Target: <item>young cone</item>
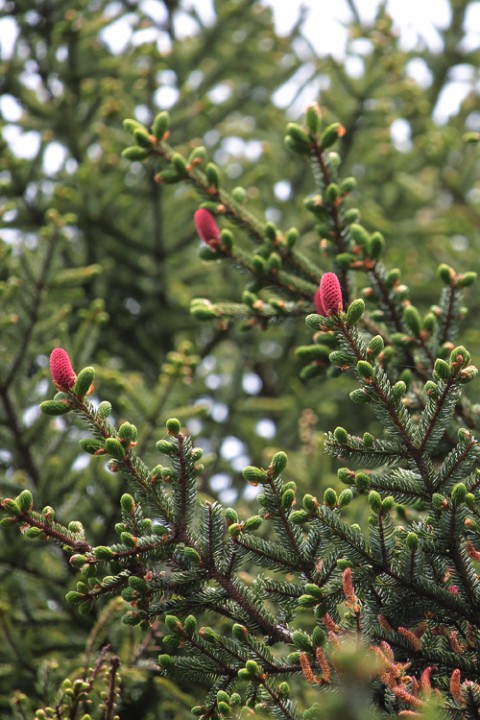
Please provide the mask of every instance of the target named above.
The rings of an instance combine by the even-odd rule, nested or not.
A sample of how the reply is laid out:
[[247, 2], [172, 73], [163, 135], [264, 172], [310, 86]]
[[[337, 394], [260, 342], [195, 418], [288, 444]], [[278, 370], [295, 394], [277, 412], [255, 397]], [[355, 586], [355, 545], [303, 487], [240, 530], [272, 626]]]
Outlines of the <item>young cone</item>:
[[61, 348], [55, 348], [52, 352], [50, 358], [50, 368], [53, 382], [60, 391], [68, 391], [75, 383], [77, 376], [73, 369], [67, 352]]
[[335, 315], [342, 311], [343, 307], [343, 303], [342, 294], [339, 281], [335, 273], [331, 272], [327, 272], [322, 277], [320, 283], [319, 290], [315, 293], [314, 300], [315, 307], [318, 313], [325, 316]]
[[197, 232], [201, 240], [207, 244], [210, 248], [215, 249], [220, 245], [220, 230], [212, 214], [207, 209], [198, 209], [194, 214], [194, 220]]

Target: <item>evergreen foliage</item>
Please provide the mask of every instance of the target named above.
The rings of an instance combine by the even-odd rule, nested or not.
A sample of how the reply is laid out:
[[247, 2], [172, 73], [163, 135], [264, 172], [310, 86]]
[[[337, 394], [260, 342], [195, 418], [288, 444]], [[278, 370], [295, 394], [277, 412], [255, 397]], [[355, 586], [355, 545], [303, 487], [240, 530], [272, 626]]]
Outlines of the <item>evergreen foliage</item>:
[[[173, 44], [164, 61], [176, 74], [180, 100], [172, 115], [156, 107], [157, 51], [149, 46], [132, 47], [127, 63], [98, 42], [89, 65], [77, 64], [75, 52], [107, 21], [107, 5], [95, 10], [86, 2], [83, 17], [59, 3], [59, 21], [13, 6], [21, 33], [6, 76], [6, 89], [25, 103], [24, 127], [45, 128], [48, 121], [79, 166], [73, 177], [66, 164], [44, 196], [36, 169], [45, 147], [32, 162], [7, 154], [10, 203], [17, 208], [9, 229], [33, 227], [30, 237], [2, 246], [3, 359], [0, 381], [3, 427], [1, 520], [6, 540], [2, 556], [3, 706], [17, 718], [86, 720], [197, 716], [203, 718], [275, 717], [284, 720], [344, 717], [366, 720], [388, 716], [471, 720], [480, 714], [479, 643], [479, 407], [468, 387], [476, 378], [475, 354], [479, 331], [462, 329], [476, 276], [468, 250], [455, 270], [455, 250], [435, 234], [424, 255], [416, 245], [431, 232], [458, 233], [461, 214], [467, 235], [477, 215], [469, 195], [479, 136], [462, 132], [472, 101], [468, 97], [447, 128], [435, 128], [431, 115], [453, 58], [422, 55], [435, 77], [422, 105], [386, 13], [381, 8], [373, 28], [363, 28], [353, 3], [351, 54], [360, 35], [370, 39], [362, 79], [355, 80], [333, 59], [321, 67], [342, 83], [341, 92], [324, 91], [321, 106], [310, 104], [301, 122], [286, 122], [285, 152], [271, 138], [285, 118], [273, 118], [273, 105], [255, 110], [255, 135], [268, 137], [269, 182], [283, 177], [282, 158], [289, 156], [295, 201], [272, 214], [274, 191], [259, 174], [263, 161], [244, 168], [245, 187], [233, 184], [232, 159], [222, 154], [222, 132], [241, 125], [238, 95], [210, 104], [191, 137], [190, 112], [221, 79], [244, 83], [253, 106], [261, 65], [251, 77], [229, 43], [242, 23], [270, 41], [272, 55], [288, 45], [273, 35], [268, 13], [257, 3], [218, 3], [216, 22], [201, 33], [232, 64], [206, 69], [198, 87], [192, 88], [191, 70], [203, 57], [199, 35], [182, 45], [175, 37], [175, 7], [169, 5], [163, 30]], [[213, 453], [238, 421], [237, 437], [250, 441], [241, 479], [234, 478], [235, 508], [215, 495], [214, 478], [227, 465]], [[412, 152], [403, 152], [372, 137], [394, 105], [397, 89], [412, 129]], [[426, 220], [415, 216], [425, 198], [399, 202], [413, 192], [403, 172], [429, 179], [431, 194], [445, 182], [457, 205], [447, 213], [437, 205]], [[228, 398], [226, 422], [215, 420], [205, 367], [214, 354], [220, 371], [237, 370], [217, 398]], [[45, 110], [36, 94], [17, 80], [27, 49], [35, 58], [53, 104]], [[404, 253], [404, 270], [417, 261], [433, 277], [428, 251], [441, 261], [434, 279], [411, 291], [390, 259]], [[275, 417], [279, 432], [271, 449], [248, 428], [248, 417]], [[446, 48], [460, 35], [470, 3], [452, 3], [452, 25], [444, 33]], [[238, 390], [246, 366], [255, 368], [264, 388], [250, 403]], [[107, 83], [115, 81], [120, 99], [109, 114], [103, 106]], [[300, 62], [291, 54], [272, 82], [281, 83]], [[444, 163], [458, 170], [434, 179], [427, 163]], [[67, 57], [40, 50], [52, 40], [67, 44]], [[330, 419], [317, 420], [326, 392], [335, 408]], [[149, 112], [124, 120], [124, 132], [115, 121], [143, 103]], [[267, 363], [266, 338], [286, 357]], [[189, 259], [195, 227], [202, 242], [198, 259]], [[54, 77], [69, 89], [55, 100]], [[134, 203], [115, 192], [126, 182]], [[82, 71], [90, 82], [82, 104]], [[221, 129], [213, 142], [206, 142], [215, 123]], [[119, 87], [122, 81], [136, 92], [129, 98]], [[261, 187], [264, 215], [252, 183]], [[100, 161], [87, 149], [101, 144]], [[183, 317], [188, 295], [192, 321]], [[361, 166], [372, 174], [364, 183]]]

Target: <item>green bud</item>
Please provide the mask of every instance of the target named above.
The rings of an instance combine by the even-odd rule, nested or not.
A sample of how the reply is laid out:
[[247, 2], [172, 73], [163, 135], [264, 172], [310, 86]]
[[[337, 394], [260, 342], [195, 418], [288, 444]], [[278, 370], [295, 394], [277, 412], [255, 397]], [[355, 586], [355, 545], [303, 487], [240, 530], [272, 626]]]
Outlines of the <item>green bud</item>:
[[137, 428], [132, 424], [128, 422], [123, 422], [118, 429], [118, 436], [123, 443], [128, 444], [135, 441], [137, 436]]
[[306, 592], [313, 596], [318, 600], [323, 598], [324, 594], [321, 588], [317, 585], [313, 583], [307, 583], [304, 587], [305, 592]]
[[95, 372], [94, 368], [89, 366], [82, 369], [79, 373], [76, 380], [75, 384], [73, 388], [73, 392], [79, 397], [83, 397], [87, 394], [90, 389], [95, 377]]
[[288, 489], [283, 492], [281, 498], [281, 502], [282, 508], [287, 510], [291, 508], [294, 503], [296, 495], [294, 489]]
[[177, 445], [172, 442], [168, 440], [161, 440], [156, 443], [156, 449], [160, 452], [166, 455], [171, 456], [176, 455], [178, 450]]
[[141, 123], [134, 119], [127, 118], [123, 120], [123, 127], [130, 135], [134, 136], [135, 130], [146, 130]]
[[325, 197], [328, 203], [334, 203], [339, 197], [341, 193], [339, 186], [335, 183], [330, 183], [325, 190]]
[[451, 372], [451, 368], [449, 364], [445, 361], [439, 358], [435, 361], [434, 368], [434, 374], [439, 378], [444, 381], [448, 381], [450, 377]]
[[290, 664], [294, 664], [294, 665], [299, 663], [300, 656], [300, 652], [296, 651], [298, 652], [293, 652], [288, 654], [287, 657], [287, 662]]
[[50, 400], [48, 400], [41, 403], [39, 407], [44, 414], [51, 416], [60, 416], [70, 412], [71, 406], [69, 402]]
[[311, 362], [319, 362], [327, 364], [330, 353], [330, 349], [326, 345], [318, 344], [306, 346], [300, 346], [295, 349], [295, 354], [299, 359]]
[[129, 493], [125, 493], [121, 496], [120, 503], [122, 512], [129, 515], [132, 514], [135, 508], [135, 501], [132, 495], [128, 494]]
[[158, 663], [162, 669], [167, 670], [172, 669], [174, 666], [174, 661], [172, 657], [170, 655], [166, 654], [162, 654], [158, 656]]
[[360, 404], [368, 404], [371, 402], [371, 398], [364, 388], [360, 388], [352, 391], [349, 394], [350, 399], [355, 403]]
[[333, 488], [327, 488], [324, 493], [324, 504], [331, 508], [335, 507], [337, 504], [337, 494]]
[[471, 355], [466, 348], [462, 346], [458, 346], [453, 349], [450, 356], [450, 365], [457, 365], [463, 368], [468, 365], [471, 359]]
[[382, 499], [379, 493], [373, 490], [369, 492], [368, 499], [369, 504], [372, 510], [377, 514], [381, 511], [382, 507]]
[[102, 401], [99, 405], [97, 409], [97, 413], [101, 418], [105, 419], [110, 415], [112, 410], [112, 406], [110, 402], [106, 401]]
[[379, 259], [383, 253], [385, 245], [385, 241], [383, 236], [380, 232], [376, 231], [371, 235], [368, 246], [368, 253], [371, 258], [375, 259]]
[[448, 505], [448, 501], [446, 499], [442, 494], [438, 493], [434, 493], [432, 496], [432, 503], [433, 507], [437, 510], [441, 510], [445, 509]]
[[338, 497], [338, 505], [341, 509], [342, 508], [346, 506], [352, 501], [353, 497], [353, 492], [349, 489], [344, 489], [340, 494]]
[[137, 539], [135, 536], [128, 532], [122, 532], [120, 536], [121, 543], [131, 549], [134, 549], [137, 545]]
[[349, 208], [345, 213], [344, 218], [346, 225], [351, 225], [359, 222], [360, 217], [360, 213], [358, 209], [359, 208]]
[[305, 319], [305, 323], [306, 323], [308, 327], [315, 331], [320, 329], [320, 328], [324, 323], [324, 318], [316, 313], [312, 313], [307, 315]]
[[343, 427], [339, 426], [335, 429], [333, 434], [335, 439], [339, 444], [344, 445], [348, 444], [348, 441], [349, 437], [348, 433]]
[[140, 147], [150, 150], [152, 146], [152, 141], [149, 134], [147, 130], [143, 128], [138, 128], [134, 130], [134, 136], [135, 140]]
[[194, 548], [190, 547], [184, 547], [183, 552], [184, 556], [191, 562], [198, 565], [201, 564], [201, 557], [197, 551]]
[[22, 514], [22, 510], [16, 501], [10, 498], [5, 498], [1, 503], [3, 508], [8, 514], [10, 516], [18, 516]]
[[141, 161], [148, 157], [150, 153], [147, 149], [137, 146], [131, 146], [124, 149], [121, 153], [122, 157], [133, 162], [136, 161]]
[[258, 529], [262, 525], [263, 521], [262, 517], [258, 515], [254, 515], [246, 520], [244, 524], [244, 530], [248, 532], [249, 531], [253, 531]]
[[247, 641], [249, 634], [247, 628], [243, 625], [236, 623], [232, 626], [232, 636], [238, 641], [244, 643]]
[[472, 510], [476, 509], [476, 499], [474, 494], [470, 492], [468, 493], [467, 493], [465, 497], [465, 501], [468, 507]]
[[211, 162], [206, 165], [205, 172], [209, 186], [209, 188], [218, 191], [220, 184], [220, 172], [218, 166]]
[[357, 363], [356, 369], [359, 376], [364, 380], [371, 380], [374, 376], [374, 370], [372, 365], [368, 362], [360, 359]]
[[439, 265], [437, 272], [439, 276], [443, 283], [447, 286], [452, 286], [456, 279], [456, 275], [455, 271], [451, 267], [443, 263]]
[[181, 430], [181, 421], [176, 418], [171, 418], [166, 421], [166, 427], [168, 434], [177, 437]]
[[317, 599], [311, 595], [307, 594], [302, 594], [298, 599], [298, 605], [299, 607], [310, 608], [316, 606], [318, 603]]
[[248, 466], [242, 470], [242, 475], [246, 481], [255, 484], [262, 484], [268, 480], [268, 474], [262, 469], [252, 466]]
[[406, 545], [410, 552], [415, 553], [418, 547], [419, 541], [419, 539], [417, 533], [413, 532], [409, 532], [406, 537]]
[[363, 435], [363, 442], [365, 446], [369, 448], [373, 447], [375, 440], [374, 436], [367, 432], [366, 431]]
[[[168, 615], [164, 618], [164, 622], [170, 632], [175, 634], [183, 632], [183, 626], [179, 618], [173, 615]], [[132, 578], [129, 578], [129, 582], [130, 580]], [[145, 585], [146, 587], [146, 582]]]
[[395, 500], [393, 496], [388, 496], [382, 500], [382, 511], [386, 512], [390, 512], [393, 508], [395, 505]]
[[139, 625], [142, 620], [142, 616], [137, 613], [132, 612], [128, 612], [122, 616], [121, 620], [122, 624], [129, 626], [135, 626]]
[[152, 126], [152, 131], [157, 140], [162, 141], [166, 133], [168, 132], [170, 124], [170, 118], [168, 112], [165, 111], [158, 113], [154, 119]]
[[461, 370], [460, 376], [460, 380], [461, 384], [465, 384], [472, 381], [477, 377], [478, 373], [478, 369], [476, 366], [470, 365]]
[[320, 110], [317, 104], [310, 104], [307, 109], [305, 116], [305, 120], [307, 128], [310, 134], [315, 135], [319, 131], [320, 125]]
[[231, 193], [233, 198], [237, 203], [242, 204], [247, 198], [247, 192], [245, 188], [240, 186], [238, 186], [232, 189]]
[[401, 275], [401, 272], [399, 268], [393, 268], [387, 273], [386, 280], [386, 285], [390, 288], [397, 284], [400, 279]]
[[327, 636], [324, 630], [320, 626], [315, 626], [312, 633], [312, 640], [315, 647], [320, 647], [324, 645], [326, 641]]
[[273, 472], [275, 477], [278, 477], [285, 469], [287, 465], [288, 459], [287, 455], [284, 451], [276, 452], [272, 458], [270, 466]]
[[424, 316], [423, 321], [423, 330], [427, 332], [430, 336], [435, 330], [437, 325], [437, 318], [431, 311]]
[[118, 460], [122, 460], [126, 455], [125, 449], [121, 443], [117, 438], [110, 437], [105, 440], [105, 450], [107, 454], [114, 458]]
[[97, 546], [94, 550], [95, 557], [99, 560], [108, 561], [115, 557], [115, 553], [110, 547], [106, 546]]
[[417, 309], [413, 305], [408, 305], [404, 310], [403, 315], [403, 319], [405, 323], [413, 335], [417, 337], [420, 333], [421, 329], [421, 320], [420, 315]]
[[340, 137], [345, 133], [345, 130], [341, 124], [337, 122], [327, 125], [327, 127], [321, 135], [320, 144], [322, 151], [332, 146], [336, 141]]
[[318, 362], [314, 362], [303, 367], [299, 374], [302, 381], [307, 381], [320, 375], [325, 368], [325, 365]]
[[294, 227], [293, 227], [286, 231], [285, 238], [286, 242], [289, 249], [291, 249], [295, 246], [298, 241], [299, 237], [299, 231]]
[[[36, 538], [40, 537], [43, 533], [41, 529], [36, 527], [29, 527], [24, 531], [24, 535], [30, 538]], [[9, 520], [12, 518], [5, 518]]]
[[294, 123], [288, 123], [286, 128], [287, 132], [287, 137], [292, 138], [295, 143], [303, 147], [307, 150], [309, 150], [311, 143], [310, 139], [308, 135], [298, 124]]
[[29, 489], [25, 489], [16, 497], [15, 501], [20, 509], [21, 512], [29, 512], [33, 505], [33, 496]]
[[352, 265], [357, 259], [357, 256], [352, 253], [345, 252], [335, 255], [335, 261], [338, 266], [343, 269], [349, 269]]
[[73, 605], [78, 605], [84, 601], [84, 595], [81, 593], [74, 591], [69, 591], [66, 595], [65, 597], [68, 603], [72, 604]]
[[370, 241], [370, 237], [368, 233], [365, 228], [361, 225], [354, 223], [350, 225], [350, 234], [353, 241], [362, 248], [367, 249]]
[[0, 521], [0, 527], [4, 527], [8, 528], [18, 524], [18, 520], [16, 516], [11, 516], [9, 517], [3, 517]]
[[296, 648], [307, 653], [311, 653], [313, 649], [312, 643], [310, 639], [304, 632], [297, 630], [292, 633], [292, 641]]
[[349, 306], [347, 310], [347, 323], [351, 326], [355, 325], [360, 319], [364, 312], [365, 308], [365, 302], [361, 299], [355, 299]]
[[345, 178], [341, 183], [340, 188], [343, 195], [350, 193], [355, 189], [356, 185], [356, 180], [355, 178], [350, 176], [350, 177]]
[[355, 475], [353, 471], [346, 467], [341, 467], [343, 468], [338, 469], [337, 474], [340, 481], [345, 484], [351, 485], [354, 481]]
[[384, 349], [384, 339], [379, 335], [373, 336], [368, 345], [368, 349], [369, 353], [368, 354], [374, 358], [378, 356]]
[[393, 397], [395, 401], [399, 400], [403, 397], [405, 393], [407, 388], [405, 383], [402, 381], [398, 381], [393, 385], [392, 390]]
[[218, 313], [215, 307], [209, 300], [205, 299], [200, 299], [198, 298], [191, 301], [190, 312], [193, 317], [198, 320], [203, 321], [209, 321], [218, 317]]
[[188, 177], [187, 163], [185, 159], [179, 152], [173, 154], [171, 161], [173, 166], [179, 177], [184, 178]]
[[453, 488], [451, 492], [451, 497], [454, 507], [457, 507], [463, 503], [467, 494], [467, 489], [464, 483], [459, 482]]
[[289, 518], [292, 524], [298, 525], [303, 524], [309, 521], [309, 514], [302, 510], [298, 510], [291, 512]]
[[226, 508], [224, 512], [225, 518], [228, 524], [238, 523], [238, 513], [232, 508]]
[[469, 286], [475, 283], [477, 279], [477, 273], [472, 271], [461, 274], [457, 279], [457, 284], [459, 288], [464, 288]]
[[331, 364], [342, 369], [350, 368], [355, 361], [354, 357], [348, 351], [342, 350], [334, 350], [329, 355], [329, 360]]
[[97, 439], [91, 438], [84, 438], [79, 441], [80, 448], [85, 452], [89, 454], [94, 455], [100, 451], [103, 451], [103, 442]]
[[303, 498], [303, 502], [302, 502], [304, 510], [310, 514], [315, 512], [318, 506], [318, 499], [310, 494], [305, 494]]

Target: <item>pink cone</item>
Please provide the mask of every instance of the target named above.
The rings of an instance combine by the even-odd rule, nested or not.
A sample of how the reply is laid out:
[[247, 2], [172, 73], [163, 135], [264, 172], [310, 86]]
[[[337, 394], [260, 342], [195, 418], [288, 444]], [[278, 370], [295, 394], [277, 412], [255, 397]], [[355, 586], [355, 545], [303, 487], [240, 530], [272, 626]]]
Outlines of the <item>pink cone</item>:
[[194, 214], [194, 220], [197, 232], [201, 240], [213, 249], [217, 248], [220, 243], [220, 230], [212, 214], [207, 209], [198, 209]]
[[76, 375], [73, 369], [67, 352], [61, 348], [55, 348], [52, 352], [50, 358], [50, 368], [53, 382], [60, 391], [67, 391], [76, 383]]
[[325, 316], [335, 315], [341, 312], [343, 308], [343, 299], [340, 284], [338, 278], [334, 272], [327, 272], [321, 278], [319, 290], [315, 293], [314, 300], [315, 307], [318, 313]]

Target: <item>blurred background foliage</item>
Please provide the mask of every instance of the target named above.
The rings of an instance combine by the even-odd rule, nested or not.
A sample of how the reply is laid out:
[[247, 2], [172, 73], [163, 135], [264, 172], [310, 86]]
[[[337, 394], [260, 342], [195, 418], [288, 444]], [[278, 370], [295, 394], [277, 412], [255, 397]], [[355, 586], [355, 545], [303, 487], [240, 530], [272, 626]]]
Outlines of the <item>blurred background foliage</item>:
[[[336, 480], [335, 466], [321, 454], [322, 432], [344, 419], [351, 432], [366, 430], [374, 420], [347, 399], [352, 382], [344, 378], [303, 384], [292, 350], [311, 336], [303, 324], [290, 321], [262, 332], [197, 324], [187, 312], [193, 296], [239, 301], [246, 279], [225, 266], [200, 261], [192, 216], [200, 200], [189, 186], [157, 185], [154, 168], [123, 160], [119, 154], [129, 141], [121, 120], [131, 116], [148, 125], [159, 110], [172, 109], [171, 143], [183, 153], [204, 144], [210, 157], [222, 167], [226, 188], [245, 187], [250, 211], [287, 229], [294, 225], [301, 231], [301, 249], [320, 263], [319, 237], [302, 201], [314, 188], [307, 164], [282, 147], [286, 121], [300, 118], [307, 102], [318, 102], [326, 122], [341, 121], [347, 130], [340, 146], [345, 176], [354, 175], [358, 182], [355, 196], [366, 228], [384, 232], [387, 242], [386, 263], [401, 268], [415, 304], [425, 311], [439, 296], [436, 266], [443, 261], [461, 271], [478, 270], [480, 190], [478, 149], [463, 142], [465, 130], [480, 131], [478, 88], [480, 51], [464, 40], [476, 1], [450, 0], [451, 23], [438, 31], [439, 47], [432, 50], [422, 41], [406, 50], [382, 4], [372, 23], [362, 21], [361, 0], [350, 0], [349, 40], [341, 59], [317, 53], [302, 33], [302, 16], [287, 37], [276, 35], [270, 9], [258, 0], [218, 0], [208, 21], [186, 1], [4, 0], [0, 10], [0, 22], [10, 41], [1, 43], [0, 74], [1, 169], [0, 272], [1, 331], [0, 356], [0, 460], [2, 496], [29, 486], [39, 507], [52, 504], [61, 519], [82, 519], [92, 543], [109, 542], [123, 488], [104, 466], [79, 452], [80, 426], [38, 416], [37, 403], [53, 394], [47, 371], [49, 351], [59, 343], [71, 353], [75, 368], [96, 364], [98, 398], [112, 401], [116, 420], [126, 419], [138, 425], [141, 451], [148, 462], [159, 462], [152, 450], [168, 416], [180, 416], [210, 456], [203, 489], [228, 504], [249, 502], [239, 472], [249, 462], [262, 463], [279, 447], [289, 452], [291, 480], [316, 493]], [[189, 693], [156, 676], [153, 661], [158, 650], [158, 629], [145, 640], [132, 628], [118, 627], [119, 607], [99, 608], [96, 616], [80, 618], [63, 600], [72, 573], [60, 549], [34, 547], [9, 532], [0, 552], [0, 633], [0, 711], [30, 718], [32, 709], [51, 702], [59, 681], [84, 663], [85, 646], [90, 655], [108, 642], [121, 657], [123, 670], [122, 720], [132, 718], [189, 717]], [[463, 78], [463, 99], [439, 119], [437, 108], [455, 77]], [[470, 321], [463, 339], [478, 357], [480, 328]], [[471, 293], [471, 318], [478, 316], [480, 300]]]

